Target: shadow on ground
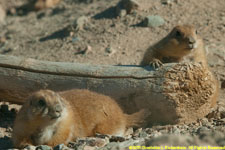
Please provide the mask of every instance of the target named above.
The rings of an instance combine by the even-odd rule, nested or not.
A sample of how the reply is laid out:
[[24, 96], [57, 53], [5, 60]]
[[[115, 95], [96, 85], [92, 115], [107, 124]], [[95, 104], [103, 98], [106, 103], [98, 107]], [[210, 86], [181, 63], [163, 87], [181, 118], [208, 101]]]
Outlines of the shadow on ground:
[[42, 42], [55, 39], [62, 39], [68, 37], [69, 35], [68, 27], [66, 27], [64, 28], [59, 30], [45, 37], [40, 38], [39, 41]]
[[0, 148], [1, 150], [5, 150], [13, 148], [13, 144], [11, 140], [12, 139], [6, 136], [5, 136], [1, 138], [0, 139]]
[[[2, 104], [4, 105], [0, 105], [0, 127], [3, 128], [9, 129], [8, 131], [4, 131], [0, 130], [0, 150], [4, 150], [12, 148], [13, 146], [11, 139], [8, 135], [10, 134], [16, 114], [16, 113], [15, 109], [13, 109], [9, 110], [8, 105]], [[8, 133], [7, 134], [7, 135], [4, 134]]]
[[112, 7], [108, 8], [105, 10], [99, 13], [92, 17], [95, 19], [109, 19], [116, 18], [116, 14], [115, 11], [116, 13], [116, 8], [115, 7]]

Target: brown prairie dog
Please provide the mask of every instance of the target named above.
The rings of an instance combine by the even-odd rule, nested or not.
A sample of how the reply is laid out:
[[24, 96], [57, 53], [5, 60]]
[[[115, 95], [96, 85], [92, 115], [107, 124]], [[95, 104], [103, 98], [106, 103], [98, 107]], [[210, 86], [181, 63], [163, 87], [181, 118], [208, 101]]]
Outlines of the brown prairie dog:
[[56, 6], [61, 0], [37, 0], [34, 5], [35, 9], [38, 10], [39, 10], [52, 7]]
[[68, 142], [77, 138], [78, 137], [82, 137], [93, 136], [97, 133], [104, 134], [108, 134], [122, 136], [125, 134], [127, 128], [133, 126], [137, 126], [143, 123], [144, 120], [148, 115], [146, 110], [142, 110], [136, 113], [129, 115], [124, 113], [118, 105], [114, 100], [107, 96], [86, 90], [80, 90], [72, 90], [61, 92], [54, 92], [50, 90], [41, 90], [31, 95], [22, 107], [17, 116], [14, 124], [13, 135], [13, 140], [14, 146], [19, 148], [23, 147], [27, 145], [40, 145], [47, 144], [45, 145], [55, 146], [61, 143], [67, 144]]
[[[163, 63], [182, 62], [201, 62], [204, 67], [208, 68], [208, 66], [205, 49], [204, 48], [204, 44], [202, 39], [197, 33], [196, 28], [191, 25], [180, 25], [175, 27], [174, 27], [172, 31], [165, 37], [157, 43], [148, 49], [147, 50], [141, 63], [141, 65], [145, 66], [146, 65], [150, 65], [154, 68], [160, 67]], [[213, 80], [215, 80], [215, 85], [216, 89], [211, 101], [212, 101], [211, 106], [215, 106], [219, 92], [219, 84], [216, 78], [214, 77], [213, 76]]]
[[196, 29], [191, 25], [180, 25], [175, 27], [174, 27], [172, 31], [165, 37], [157, 43], [151, 47], [147, 49], [146, 53], [144, 55], [141, 65], [150, 65], [154, 67], [155, 68], [159, 67], [164, 63], [180, 62], [184, 61], [191, 62], [200, 62], [205, 66], [207, 67], [207, 60], [203, 42], [202, 38], [198, 35]]

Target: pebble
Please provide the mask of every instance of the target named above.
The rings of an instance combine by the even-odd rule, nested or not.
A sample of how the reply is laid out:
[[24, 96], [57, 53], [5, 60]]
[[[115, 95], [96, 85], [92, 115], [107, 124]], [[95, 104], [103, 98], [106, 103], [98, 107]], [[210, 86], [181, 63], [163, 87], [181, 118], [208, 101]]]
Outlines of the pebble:
[[118, 136], [113, 136], [108, 140], [111, 142], [122, 142], [126, 140], [124, 137]]
[[49, 146], [45, 145], [41, 145], [37, 147], [36, 146], [36, 150], [51, 150], [53, 149]]
[[208, 132], [209, 130], [207, 127], [203, 126], [199, 127], [197, 130], [197, 134], [200, 134]]
[[29, 145], [24, 148], [26, 150], [36, 150], [36, 147], [32, 145]]
[[73, 44], [74, 43], [81, 40], [80, 39], [79, 37], [73, 37], [72, 40]]
[[127, 15], [128, 14], [130, 14], [134, 12], [134, 10], [135, 10], [139, 9], [140, 5], [137, 1], [138, 0], [122, 0], [117, 4], [116, 9], [116, 14], [121, 17], [123, 17]]
[[96, 148], [91, 146], [85, 145], [83, 149], [84, 150], [96, 150]]
[[148, 16], [144, 19], [143, 24], [144, 27], [157, 27], [163, 25], [165, 22], [163, 18], [157, 15], [153, 16]]
[[203, 126], [207, 126], [208, 122], [209, 123], [207, 118], [203, 118], [201, 121], [201, 122]]
[[95, 147], [93, 146], [101, 147], [105, 146], [109, 141], [108, 139], [94, 138], [89, 138], [91, 139], [86, 142], [88, 146], [92, 146]]
[[123, 17], [127, 15], [127, 11], [125, 9], [121, 9], [118, 13], [119, 18], [120, 17]]
[[172, 1], [174, 0], [161, 0], [161, 3], [165, 5], [172, 4]]
[[55, 150], [73, 150], [69, 148], [63, 144], [60, 144], [56, 146], [52, 149]]
[[74, 23], [73, 25], [76, 31], [78, 30], [82, 30], [84, 27], [84, 26], [88, 21], [88, 17], [84, 16], [80, 16], [82, 17], [77, 18]]
[[115, 53], [115, 50], [110, 46], [109, 46], [104, 50], [108, 53], [111, 54]]
[[139, 4], [137, 1], [138, 0], [122, 0], [123, 4], [123, 6], [126, 10], [128, 14], [132, 12], [133, 10], [138, 9], [140, 5]]

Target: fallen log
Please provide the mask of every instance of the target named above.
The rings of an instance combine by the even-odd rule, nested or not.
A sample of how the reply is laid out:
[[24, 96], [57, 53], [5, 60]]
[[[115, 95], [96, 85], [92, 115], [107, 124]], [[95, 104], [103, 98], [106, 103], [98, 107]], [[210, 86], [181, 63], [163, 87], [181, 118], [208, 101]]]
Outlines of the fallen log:
[[212, 104], [215, 103], [217, 92], [215, 80], [211, 72], [200, 64], [196, 63], [165, 64], [164, 66], [153, 72], [150, 67], [126, 66], [93, 65], [85, 64], [62, 62], [55, 62], [41, 61], [28, 58], [21, 58], [13, 56], [8, 56], [0, 55], [0, 101], [6, 101], [19, 104], [23, 104], [29, 94], [40, 89], [50, 89], [56, 91], [61, 91], [76, 88], [83, 89], [87, 89], [108, 95], [114, 98], [121, 105], [125, 112], [130, 113], [135, 112], [142, 108], [147, 108], [151, 111], [151, 115], [149, 119], [152, 124], [156, 123], [169, 124], [191, 122], [203, 117], [209, 112]]

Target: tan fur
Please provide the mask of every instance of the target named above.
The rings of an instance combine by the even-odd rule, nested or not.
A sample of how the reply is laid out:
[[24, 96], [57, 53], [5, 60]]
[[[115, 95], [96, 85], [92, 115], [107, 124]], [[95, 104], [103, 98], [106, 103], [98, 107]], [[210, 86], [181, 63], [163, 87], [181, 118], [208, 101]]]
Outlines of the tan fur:
[[154, 64], [155, 62], [160, 61], [161, 63], [182, 62], [180, 61], [196, 62], [200, 62], [205, 66], [207, 66], [207, 62], [206, 55], [202, 38], [196, 33], [196, 29], [193, 26], [189, 25], [179, 25], [181, 26], [176, 26], [167, 36], [154, 45], [147, 49], [147, 50], [145, 54], [141, 63], [141, 65], [148, 65], [152, 63]]
[[[148, 112], [144, 110], [138, 112], [131, 115], [124, 114], [122, 110], [114, 100], [107, 96], [86, 90], [71, 90], [57, 93], [49, 90], [42, 90], [35, 93], [28, 99], [19, 112], [17, 116], [14, 124], [13, 137], [14, 147], [22, 147], [26, 145], [35, 145], [46, 144], [52, 146], [62, 143], [66, 144], [71, 140], [81, 137], [93, 136], [97, 133], [104, 134], [118, 135], [123, 136], [127, 128], [131, 126], [135, 126], [140, 125], [146, 117]], [[41, 106], [40, 100], [44, 100], [46, 104], [43, 108]], [[50, 138], [43, 138], [43, 135], [50, 135]], [[56, 112], [56, 105], [61, 112]], [[52, 128], [55, 132], [50, 132]], [[57, 118], [51, 119], [52, 116]], [[52, 135], [46, 133], [54, 133]]]
[[36, 10], [39, 10], [52, 7], [56, 6], [61, 0], [37, 0], [34, 6]]

